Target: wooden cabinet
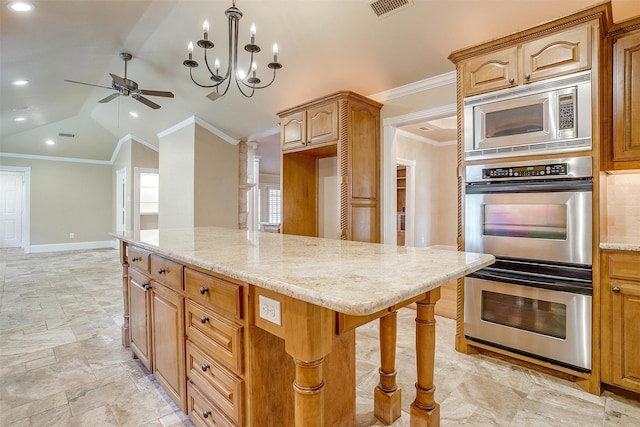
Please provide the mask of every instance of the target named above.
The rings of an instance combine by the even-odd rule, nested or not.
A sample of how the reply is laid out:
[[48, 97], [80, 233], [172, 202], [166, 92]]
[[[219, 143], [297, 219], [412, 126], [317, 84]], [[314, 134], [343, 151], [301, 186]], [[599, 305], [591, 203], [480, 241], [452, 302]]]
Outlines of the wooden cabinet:
[[146, 276], [131, 268], [128, 273], [129, 277], [129, 281], [128, 285], [130, 313], [129, 321], [130, 339], [130, 345], [132, 350], [149, 371], [153, 371], [151, 352], [151, 306], [150, 279]]
[[640, 329], [640, 252], [603, 251], [602, 260], [602, 278], [601, 282], [602, 292], [602, 381], [617, 386], [636, 392], [640, 392]]
[[[277, 113], [281, 119], [283, 149], [282, 164], [282, 231], [286, 234], [329, 237], [372, 242], [380, 242], [380, 114], [381, 104], [354, 93], [344, 91]], [[337, 224], [334, 236], [319, 232], [324, 197], [319, 192], [323, 181], [319, 176], [323, 159], [335, 159], [335, 186], [328, 185], [335, 194], [334, 201], [335, 207], [329, 207], [328, 211], [335, 212], [330, 219]]]
[[281, 118], [281, 126], [282, 130], [281, 134], [282, 150], [290, 150], [303, 149], [308, 146], [315, 146], [330, 143], [336, 143], [339, 137], [338, 102], [336, 101], [325, 102], [302, 111], [298, 111], [287, 114]]
[[589, 69], [592, 67], [591, 51], [593, 23], [587, 23], [513, 46], [472, 57], [462, 64], [464, 96], [469, 96], [542, 80]]
[[[605, 153], [605, 158], [611, 158], [606, 169], [613, 170], [640, 169], [640, 83], [640, 32], [640, 18], [636, 18], [619, 34], [623, 34], [614, 39], [613, 50], [613, 125], [612, 144], [609, 148], [609, 152]], [[626, 32], [626, 28], [635, 28], [635, 30]]]
[[153, 374], [166, 391], [184, 412], [185, 410], [186, 398], [185, 367], [184, 332], [184, 299], [181, 295], [155, 281], [152, 284], [152, 300], [151, 307], [152, 317], [151, 322], [152, 326]]

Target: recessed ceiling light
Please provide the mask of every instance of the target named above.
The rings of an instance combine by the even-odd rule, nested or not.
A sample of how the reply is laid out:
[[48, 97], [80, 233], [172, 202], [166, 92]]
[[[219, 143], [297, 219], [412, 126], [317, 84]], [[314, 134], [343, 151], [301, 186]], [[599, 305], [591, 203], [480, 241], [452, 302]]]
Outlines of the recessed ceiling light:
[[26, 119], [26, 117], [18, 117], [13, 120], [20, 122], [21, 121], [25, 121]]
[[137, 118], [138, 117], [140, 116], [135, 112], [131, 111], [129, 114], [133, 117]]
[[28, 80], [16, 80], [11, 83], [15, 86], [23, 86], [28, 84]]
[[48, 145], [53, 145], [56, 143], [53, 140], [49, 139], [50, 140], [46, 140], [45, 143]]
[[29, 107], [25, 106], [19, 106], [21, 107], [17, 107], [12, 110], [15, 112], [16, 112], [28, 110]]
[[32, 3], [21, 1], [13, 1], [15, 2], [10, 2], [7, 6], [10, 10], [18, 12], [26, 12], [31, 11], [34, 7]]

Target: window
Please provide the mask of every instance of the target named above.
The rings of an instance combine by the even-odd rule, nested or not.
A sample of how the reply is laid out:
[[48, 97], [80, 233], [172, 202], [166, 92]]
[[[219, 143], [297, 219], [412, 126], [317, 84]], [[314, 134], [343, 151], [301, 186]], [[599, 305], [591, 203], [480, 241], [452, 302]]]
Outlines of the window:
[[279, 188], [267, 188], [267, 222], [275, 224], [279, 224], [281, 221], [281, 197]]

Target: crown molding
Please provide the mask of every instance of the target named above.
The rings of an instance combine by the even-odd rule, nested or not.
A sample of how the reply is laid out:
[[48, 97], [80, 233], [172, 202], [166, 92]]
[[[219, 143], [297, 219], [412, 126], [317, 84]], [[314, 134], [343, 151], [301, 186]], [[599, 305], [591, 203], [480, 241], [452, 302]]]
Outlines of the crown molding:
[[63, 157], [48, 156], [10, 153], [0, 152], [0, 157], [15, 158], [28, 159], [32, 160], [55, 161], [62, 162], [83, 163], [105, 165], [112, 165], [112, 161], [106, 161], [90, 159], [73, 158]]
[[433, 120], [445, 117], [453, 116], [457, 114], [457, 107], [455, 103], [442, 106], [410, 113], [403, 115], [383, 119], [383, 126], [400, 126], [414, 123], [427, 120]]
[[442, 86], [456, 83], [456, 72], [453, 71], [448, 73], [443, 74], [419, 81], [368, 96], [370, 98], [376, 101], [384, 103], [386, 101], [397, 98], [406, 96]]
[[189, 125], [196, 124], [222, 139], [228, 143], [232, 145], [237, 145], [240, 141], [232, 137], [221, 131], [214, 126], [202, 119], [196, 116], [191, 116], [186, 119], [157, 134], [158, 138], [162, 138], [179, 130]]
[[117, 145], [112, 155], [110, 160], [110, 164], [114, 164], [115, 161], [123, 144], [129, 140], [138, 142], [139, 143], [157, 152], [159, 151], [159, 147], [156, 146], [143, 139], [136, 136], [132, 134], [127, 134], [119, 140]]
[[453, 145], [457, 144], [456, 140], [449, 141], [441, 143], [425, 137], [400, 129], [396, 129], [396, 136], [401, 136], [421, 142], [422, 142], [438, 147]]

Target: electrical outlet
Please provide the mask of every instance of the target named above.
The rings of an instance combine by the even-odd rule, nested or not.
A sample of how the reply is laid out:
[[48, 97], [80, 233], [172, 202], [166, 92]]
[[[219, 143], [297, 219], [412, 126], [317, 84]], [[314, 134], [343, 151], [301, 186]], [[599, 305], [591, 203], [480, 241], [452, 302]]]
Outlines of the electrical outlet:
[[281, 311], [280, 302], [261, 295], [259, 296], [260, 318], [261, 318], [277, 325], [281, 326]]
[[74, 239], [75, 237], [74, 233], [70, 233], [69, 236], [70, 239]]

